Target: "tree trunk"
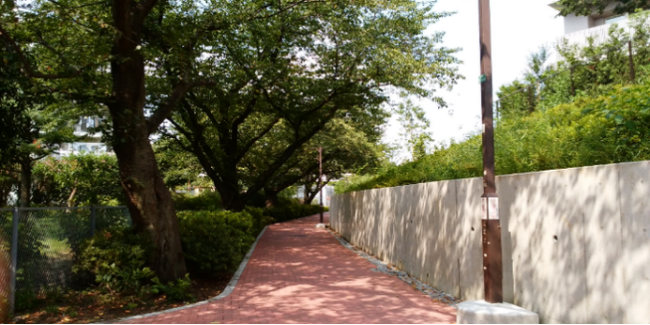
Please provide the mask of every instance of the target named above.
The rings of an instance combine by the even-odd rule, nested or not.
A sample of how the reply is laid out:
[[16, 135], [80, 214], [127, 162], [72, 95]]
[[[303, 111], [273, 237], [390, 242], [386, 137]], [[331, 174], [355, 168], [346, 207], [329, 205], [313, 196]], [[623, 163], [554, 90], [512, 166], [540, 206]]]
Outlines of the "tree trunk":
[[269, 208], [274, 207], [278, 205], [278, 193], [277, 191], [267, 190], [265, 188], [265, 194], [266, 198], [265, 203], [266, 207]]
[[222, 202], [222, 207], [227, 210], [237, 212], [243, 211], [245, 208], [248, 199], [244, 197], [241, 193], [231, 187], [224, 188], [223, 186], [216, 186], [216, 183], [215, 186], [221, 198]]
[[307, 196], [305, 196], [303, 203], [305, 205], [311, 205], [313, 203], [313, 199], [314, 201], [316, 195], [314, 193], [313, 195]]
[[67, 201], [68, 207], [72, 207], [74, 202], [74, 198], [77, 190], [76, 186], [72, 191]]
[[[113, 48], [113, 54], [119, 57], [111, 63], [114, 101], [109, 104], [109, 108], [113, 122], [113, 131], [114, 135], [113, 146], [118, 162], [121, 182], [127, 199], [127, 204], [136, 231], [149, 233], [155, 246], [153, 268], [160, 280], [164, 283], [184, 277], [187, 272], [182, 251], [177, 219], [171, 195], [162, 179], [149, 138], [149, 134], [144, 112], [145, 96], [145, 76], [144, 59], [136, 48], [137, 44], [127, 37], [120, 37]], [[119, 19], [130, 19], [126, 15]]]
[[313, 188], [314, 184], [312, 183], [307, 183], [309, 184], [305, 184], [304, 199], [303, 204], [308, 205], [312, 205], [313, 201], [318, 193], [318, 186], [315, 191]]
[[[12, 178], [11, 179], [0, 182], [0, 207], [4, 207], [8, 205], [8, 200], [9, 196], [12, 191], [12, 187], [14, 183]], [[8, 175], [8, 172], [0, 170], [0, 173], [7, 173]]]
[[181, 245], [177, 219], [171, 195], [164, 183], [156, 163], [153, 151], [147, 137], [135, 143], [115, 145], [115, 150], [119, 165], [121, 181], [127, 198], [127, 203], [134, 226], [139, 232], [149, 232], [155, 246], [154, 262], [153, 267], [158, 277], [165, 283], [183, 277], [187, 273]]
[[31, 203], [31, 190], [32, 168], [32, 162], [29, 156], [26, 156], [21, 159], [20, 164], [21, 168], [20, 185], [20, 207], [30, 207]]

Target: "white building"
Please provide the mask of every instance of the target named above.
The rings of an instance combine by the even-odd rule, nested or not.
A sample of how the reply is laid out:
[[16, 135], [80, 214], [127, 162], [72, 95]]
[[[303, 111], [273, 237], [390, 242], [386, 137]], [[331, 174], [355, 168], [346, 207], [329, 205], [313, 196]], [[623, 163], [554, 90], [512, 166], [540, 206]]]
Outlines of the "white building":
[[[335, 190], [333, 186], [327, 185], [322, 188], [321, 190], [323, 198], [323, 205], [329, 207], [330, 205], [331, 198], [335, 195]], [[297, 190], [297, 193], [295, 197], [299, 199], [304, 199], [305, 197], [305, 190], [304, 186], [299, 186]], [[314, 199], [312, 203], [315, 204], [319, 205], [320, 203], [320, 199], [321, 193], [319, 192]]]
[[[595, 12], [588, 16], [577, 16], [573, 14], [570, 14], [564, 17], [564, 24], [565, 34], [567, 35], [578, 32], [583, 32], [590, 29], [608, 25], [614, 23], [619, 23], [627, 20], [628, 14], [615, 14], [614, 10], [617, 4], [613, 3], [606, 8], [602, 14]], [[549, 5], [558, 11], [562, 8], [555, 2]]]
[[98, 132], [96, 133], [90, 133], [91, 130], [99, 125], [101, 119], [94, 117], [82, 117], [74, 126], [74, 135], [84, 139], [78, 142], [62, 144], [58, 156], [68, 156], [72, 154], [87, 153], [95, 153], [99, 154], [108, 153], [112, 151], [107, 145], [101, 142], [102, 134]]
[[[571, 13], [564, 18], [564, 35], [561, 40], [566, 39], [571, 44], [578, 44], [582, 46], [587, 45], [587, 38], [592, 37], [597, 45], [608, 39], [608, 32], [612, 24], [616, 24], [620, 27], [627, 29], [629, 28], [628, 14], [617, 14], [613, 12], [617, 4], [613, 3], [606, 7], [602, 14], [595, 12], [588, 16], [577, 16]], [[555, 1], [549, 5], [559, 11], [561, 8]]]

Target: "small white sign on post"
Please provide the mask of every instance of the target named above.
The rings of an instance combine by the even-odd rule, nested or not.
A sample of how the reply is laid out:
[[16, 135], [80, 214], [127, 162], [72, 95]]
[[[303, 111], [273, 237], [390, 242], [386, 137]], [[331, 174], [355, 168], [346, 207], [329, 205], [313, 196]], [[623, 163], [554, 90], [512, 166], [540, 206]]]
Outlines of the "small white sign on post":
[[499, 214], [499, 198], [497, 197], [490, 197], [489, 200], [489, 219], [492, 220], [498, 220], [500, 219]]

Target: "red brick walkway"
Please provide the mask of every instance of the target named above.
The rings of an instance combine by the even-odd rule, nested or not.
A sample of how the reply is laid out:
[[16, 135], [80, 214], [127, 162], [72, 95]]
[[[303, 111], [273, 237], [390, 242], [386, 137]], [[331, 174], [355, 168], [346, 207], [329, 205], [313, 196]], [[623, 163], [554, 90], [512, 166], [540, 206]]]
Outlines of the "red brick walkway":
[[130, 323], [426, 323], [455, 323], [456, 313], [454, 308], [434, 301], [397, 278], [378, 272], [370, 271], [376, 266], [342, 246], [330, 233], [323, 229], [314, 229], [318, 221], [318, 215], [294, 221], [270, 226], [260, 240], [234, 291], [226, 298], [206, 304], [174, 312], [131, 320]]

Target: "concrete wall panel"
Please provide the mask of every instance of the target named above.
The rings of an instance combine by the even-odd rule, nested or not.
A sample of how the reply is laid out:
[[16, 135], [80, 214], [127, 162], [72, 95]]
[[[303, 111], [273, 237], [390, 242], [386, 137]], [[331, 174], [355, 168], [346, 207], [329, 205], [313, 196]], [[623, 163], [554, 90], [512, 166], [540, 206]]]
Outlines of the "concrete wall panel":
[[478, 178], [468, 179], [456, 180], [456, 192], [451, 194], [456, 196], [459, 237], [457, 242], [459, 255], [460, 283], [460, 294], [459, 298], [465, 300], [477, 300], [484, 299], [483, 276], [482, 266], [481, 219], [481, 208], [480, 197], [482, 194], [482, 179]]
[[[543, 323], [648, 323], [650, 316], [650, 198], [650, 162], [609, 165], [497, 177], [500, 204], [504, 266], [504, 300], [538, 313]], [[332, 227], [356, 245], [432, 285], [465, 300], [483, 299], [480, 199], [482, 192], [482, 179], [476, 178], [414, 185], [346, 194], [334, 197], [331, 216]]]
[[624, 278], [623, 288], [626, 295], [626, 323], [650, 323], [650, 181], [650, 162], [640, 162], [642, 163], [621, 164], [618, 169], [619, 173], [619, 199], [621, 210], [621, 246], [622, 255], [618, 263], [623, 268]]

